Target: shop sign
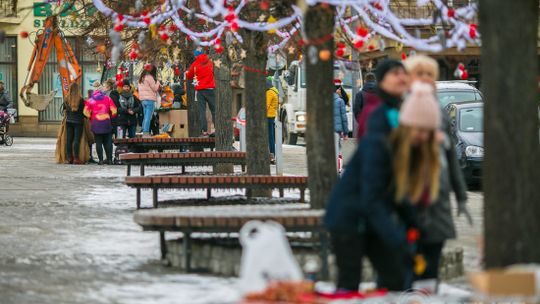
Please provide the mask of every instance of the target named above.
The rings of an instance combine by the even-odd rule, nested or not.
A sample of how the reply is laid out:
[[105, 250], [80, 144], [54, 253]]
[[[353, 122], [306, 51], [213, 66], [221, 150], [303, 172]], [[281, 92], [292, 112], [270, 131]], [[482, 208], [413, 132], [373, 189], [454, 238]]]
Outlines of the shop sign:
[[94, 15], [97, 11], [94, 6], [87, 7], [83, 11], [79, 11], [68, 3], [57, 4], [45, 2], [33, 2], [33, 11], [34, 19], [33, 24], [35, 28], [41, 28], [44, 26], [46, 18], [53, 15], [53, 13], [60, 11], [59, 17], [59, 24], [60, 28], [75, 29], [88, 27], [90, 24], [90, 20], [85, 19]]

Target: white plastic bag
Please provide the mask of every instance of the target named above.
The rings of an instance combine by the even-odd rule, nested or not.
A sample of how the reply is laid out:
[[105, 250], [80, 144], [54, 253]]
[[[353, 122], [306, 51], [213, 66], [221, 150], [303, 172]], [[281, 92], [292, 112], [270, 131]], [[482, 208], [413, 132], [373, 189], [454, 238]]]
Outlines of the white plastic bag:
[[303, 274], [298, 264], [293, 255], [285, 234], [285, 229], [278, 223], [271, 221], [264, 222], [258, 221], [250, 221], [244, 225], [240, 231], [239, 238], [243, 248], [240, 272], [240, 288], [243, 294], [263, 291], [271, 281], [299, 281], [303, 279]]

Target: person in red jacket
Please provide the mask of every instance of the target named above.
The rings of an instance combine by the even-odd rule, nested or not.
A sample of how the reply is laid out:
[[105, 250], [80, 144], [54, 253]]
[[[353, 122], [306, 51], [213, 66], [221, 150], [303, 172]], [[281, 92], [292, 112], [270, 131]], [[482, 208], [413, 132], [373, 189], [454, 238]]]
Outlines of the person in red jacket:
[[194, 53], [196, 60], [191, 64], [185, 78], [188, 80], [194, 79], [194, 83], [196, 92], [196, 98], [199, 104], [200, 121], [201, 123], [203, 135], [208, 135], [208, 123], [206, 117], [206, 105], [207, 103], [211, 113], [213, 122], [215, 123], [215, 85], [213, 67], [213, 63], [210, 59], [207, 54], [204, 53], [203, 49], [199, 47], [200, 48], [195, 49]]

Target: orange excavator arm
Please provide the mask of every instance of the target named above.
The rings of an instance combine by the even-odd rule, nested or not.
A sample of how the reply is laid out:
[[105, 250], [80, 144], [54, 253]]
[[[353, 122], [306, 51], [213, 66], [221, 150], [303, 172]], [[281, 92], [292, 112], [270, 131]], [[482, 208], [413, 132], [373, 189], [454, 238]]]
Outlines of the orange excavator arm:
[[35, 84], [38, 83], [42, 75], [52, 48], [56, 48], [59, 71], [62, 87], [62, 91], [64, 98], [67, 96], [69, 86], [74, 82], [79, 82], [82, 74], [81, 68], [68, 42], [59, 29], [56, 15], [45, 19], [44, 29], [37, 37], [33, 52], [28, 67], [26, 78], [20, 93], [21, 98], [26, 101], [26, 96], [32, 89]]

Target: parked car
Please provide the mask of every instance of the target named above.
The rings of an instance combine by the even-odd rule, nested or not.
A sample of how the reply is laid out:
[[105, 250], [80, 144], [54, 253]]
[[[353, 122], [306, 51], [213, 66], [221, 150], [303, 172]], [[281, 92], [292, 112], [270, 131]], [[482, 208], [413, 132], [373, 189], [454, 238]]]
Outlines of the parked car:
[[477, 184], [481, 182], [482, 174], [482, 164], [484, 156], [483, 109], [483, 102], [471, 101], [473, 102], [453, 103], [448, 104], [445, 108], [449, 115], [452, 129], [452, 136], [456, 143], [456, 149], [459, 161], [464, 174], [467, 184]]
[[436, 83], [437, 89], [437, 96], [440, 104], [442, 108], [445, 108], [448, 104], [453, 103], [465, 102], [474, 101], [482, 101], [482, 94], [477, 88], [472, 85], [475, 82], [461, 81], [440, 81]]

